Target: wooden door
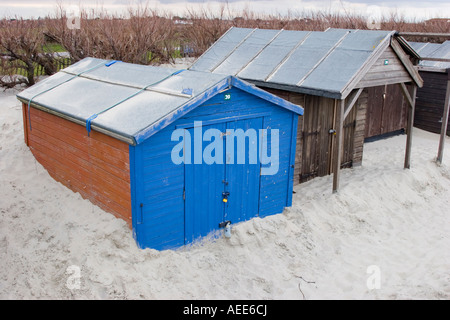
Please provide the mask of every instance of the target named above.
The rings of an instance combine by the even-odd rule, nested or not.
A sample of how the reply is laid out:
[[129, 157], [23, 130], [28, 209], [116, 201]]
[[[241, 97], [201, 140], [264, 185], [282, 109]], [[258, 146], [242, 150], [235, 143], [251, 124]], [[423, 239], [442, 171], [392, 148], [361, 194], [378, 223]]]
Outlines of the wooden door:
[[[301, 158], [301, 165], [300, 182], [305, 182], [316, 177], [326, 176], [333, 173], [333, 159], [336, 136], [335, 134], [336, 108], [338, 101], [333, 99], [313, 96], [305, 96], [305, 110], [300, 134], [301, 136], [300, 146]], [[344, 122], [344, 143], [342, 152], [341, 167], [351, 167], [353, 163], [354, 149], [355, 148], [354, 141], [358, 106], [355, 105]]]
[[300, 182], [305, 182], [316, 177], [328, 175], [330, 171], [330, 162], [333, 135], [334, 123], [334, 117], [335, 107], [334, 100], [315, 96], [306, 96], [303, 120], [303, 124], [301, 133], [301, 145], [300, 152], [302, 152], [301, 158], [302, 160], [301, 165]]
[[[229, 193], [227, 201], [225, 204], [224, 221], [231, 221], [231, 223], [237, 223], [241, 221], [245, 221], [257, 216], [259, 211], [260, 175], [261, 169], [261, 165], [258, 147], [259, 137], [258, 136], [263, 124], [263, 117], [240, 120], [227, 123], [227, 132], [231, 131], [235, 133], [239, 130], [244, 133], [249, 133], [249, 137], [245, 137], [245, 146], [238, 148], [239, 140], [232, 135], [227, 135], [225, 176], [225, 192]], [[240, 152], [244, 152], [243, 157], [239, 160]], [[228, 139], [234, 139], [229, 143]]]
[[[204, 158], [201, 163], [185, 164], [185, 243], [190, 243], [201, 237], [206, 236], [211, 232], [219, 229], [219, 224], [225, 221], [236, 223], [250, 219], [258, 215], [259, 209], [260, 176], [261, 164], [258, 153], [259, 141], [259, 130], [262, 129], [263, 118], [259, 117], [214, 124], [202, 127], [202, 137], [209, 129], [221, 131], [219, 143], [224, 151], [222, 155], [216, 157], [224, 159], [218, 163], [206, 163]], [[207, 148], [208, 142], [203, 142], [202, 151]], [[194, 129], [188, 129], [189, 134], [194, 137]], [[240, 142], [238, 136], [245, 137]], [[195, 153], [192, 149], [191, 154]], [[244, 135], [248, 133], [249, 137]]]
[[[206, 164], [201, 158], [194, 161], [198, 163], [185, 163], [185, 243], [191, 243], [197, 239], [206, 235], [213, 231], [218, 229], [218, 225], [223, 221], [224, 211], [224, 206], [222, 200], [222, 195], [224, 191], [225, 169], [225, 164], [223, 160], [218, 163]], [[201, 134], [202, 138], [206, 130], [212, 129], [219, 130], [224, 133], [226, 129], [226, 123], [221, 123], [208, 126], [203, 126]], [[194, 138], [194, 129], [188, 129], [190, 136]], [[194, 154], [196, 146], [191, 146], [191, 154]], [[221, 136], [220, 141], [223, 148], [225, 144]], [[202, 144], [201, 148], [202, 156], [204, 146]], [[197, 142], [192, 139], [193, 144]]]
[[408, 108], [404, 99], [399, 85], [384, 85], [375, 87], [368, 88], [368, 98], [367, 117], [365, 138], [368, 138], [399, 131], [406, 128]]

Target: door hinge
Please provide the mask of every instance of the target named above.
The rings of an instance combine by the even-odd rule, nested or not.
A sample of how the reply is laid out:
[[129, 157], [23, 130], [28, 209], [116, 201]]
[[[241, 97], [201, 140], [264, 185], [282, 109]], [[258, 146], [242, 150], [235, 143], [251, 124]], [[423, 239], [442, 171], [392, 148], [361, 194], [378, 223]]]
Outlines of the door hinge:
[[144, 204], [142, 203], [140, 203], [139, 208], [140, 206], [140, 210], [137, 222], [137, 224], [142, 224], [143, 222], [143, 208]]
[[183, 189], [183, 199], [185, 202], [186, 198], [185, 189]]
[[231, 224], [231, 221], [227, 220], [229, 221], [224, 221], [220, 223], [219, 224], [219, 228], [224, 228], [229, 224]]

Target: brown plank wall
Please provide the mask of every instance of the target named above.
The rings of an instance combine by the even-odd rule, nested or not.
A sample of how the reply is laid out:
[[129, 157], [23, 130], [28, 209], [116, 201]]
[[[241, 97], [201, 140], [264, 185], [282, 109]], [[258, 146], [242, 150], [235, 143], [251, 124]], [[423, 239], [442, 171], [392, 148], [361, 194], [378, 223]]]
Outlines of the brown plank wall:
[[404, 129], [406, 129], [409, 108], [398, 84], [394, 84], [392, 85], [385, 85], [367, 88], [368, 94], [367, 121], [365, 137], [368, 138]]
[[103, 209], [126, 221], [131, 227], [131, 202], [130, 179], [129, 148], [128, 144], [98, 132], [91, 131], [89, 138], [83, 126], [34, 108], [30, 108], [31, 130], [27, 110], [27, 106], [23, 103], [24, 133], [25, 141], [38, 162], [42, 164], [52, 177], [73, 191], [79, 193], [84, 198], [89, 200]]
[[357, 166], [362, 165], [363, 155], [363, 149], [367, 122], [367, 113], [369, 98], [368, 92], [367, 88], [364, 89], [353, 108], [356, 109], [355, 122], [355, 126], [353, 146], [353, 154], [352, 165]]
[[[376, 86], [390, 84], [394, 84], [403, 82], [407, 82], [411, 81], [411, 78], [400, 59], [391, 47], [388, 47], [380, 56], [370, 69], [364, 76], [355, 88], [363, 88]], [[385, 60], [387, 60], [389, 64], [385, 64]]]
[[[411, 78], [403, 64], [392, 48], [388, 47], [380, 56], [356, 87], [363, 88], [367, 91], [368, 96], [367, 101], [367, 120], [365, 133], [365, 137], [368, 138], [400, 130], [406, 128], [408, 113], [408, 107], [398, 83], [406, 82], [410, 82]], [[384, 63], [387, 59], [387, 64]]]
[[[297, 133], [297, 140], [294, 179], [294, 184], [305, 182], [316, 177], [325, 176], [332, 173], [334, 137], [328, 130], [335, 128], [335, 109], [337, 101], [333, 99], [297, 93], [274, 89], [264, 89], [290, 102], [300, 105], [304, 108], [304, 116], [299, 117]], [[365, 131], [367, 103], [368, 96], [365, 90], [361, 95], [352, 110], [347, 117], [344, 123], [344, 143], [341, 162], [343, 167], [351, 167], [362, 163], [364, 137]]]

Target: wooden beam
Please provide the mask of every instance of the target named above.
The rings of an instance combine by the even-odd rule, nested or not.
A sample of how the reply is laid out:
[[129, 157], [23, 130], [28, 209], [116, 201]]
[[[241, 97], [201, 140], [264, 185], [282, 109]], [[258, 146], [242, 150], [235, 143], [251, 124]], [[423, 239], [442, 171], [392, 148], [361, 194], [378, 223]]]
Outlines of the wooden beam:
[[419, 59], [425, 61], [429, 61], [446, 62], [450, 62], [450, 59], [446, 58], [438, 58], [426, 57], [422, 57]]
[[394, 37], [391, 41], [391, 46], [411, 76], [414, 81], [417, 85], [417, 86], [422, 87], [423, 85], [423, 81], [418, 72], [414, 66], [409, 59], [409, 57], [403, 50], [401, 46], [395, 38]]
[[24, 137], [25, 143], [29, 148], [29, 141], [28, 128], [29, 126], [28, 119], [27, 104], [23, 103], [22, 104], [22, 111], [23, 119]]
[[400, 86], [402, 90], [403, 94], [407, 101], [409, 106], [412, 107], [413, 103], [413, 99], [410, 94], [405, 84], [404, 83], [400, 83]]
[[360, 88], [360, 89], [352, 91], [351, 95], [348, 99], [348, 101], [347, 105], [345, 109], [344, 116], [344, 120], [345, 120], [355, 104], [362, 92], [364, 88]]
[[446, 92], [446, 96], [443, 115], [441, 131], [440, 140], [437, 159], [436, 161], [438, 165], [442, 164], [444, 148], [445, 141], [448, 125], [448, 121], [450, 105], [450, 68], [446, 71], [448, 72], [447, 85]]
[[413, 91], [412, 95], [410, 95], [404, 83], [400, 84], [403, 94], [408, 102], [409, 106], [410, 106], [409, 110], [407, 128], [407, 138], [406, 147], [405, 158], [404, 169], [410, 169], [411, 158], [412, 136], [415, 108], [415, 102], [417, 89], [417, 85], [413, 85]]
[[336, 119], [336, 142], [334, 152], [334, 160], [333, 158], [334, 163], [333, 174], [334, 172], [333, 179], [333, 193], [338, 193], [340, 176], [342, 152], [344, 135], [343, 129], [344, 117], [345, 103], [345, 99], [341, 99], [337, 104]]
[[419, 36], [436, 37], [450, 37], [450, 33], [429, 33], [411, 32], [399, 32], [399, 35], [402, 36]]

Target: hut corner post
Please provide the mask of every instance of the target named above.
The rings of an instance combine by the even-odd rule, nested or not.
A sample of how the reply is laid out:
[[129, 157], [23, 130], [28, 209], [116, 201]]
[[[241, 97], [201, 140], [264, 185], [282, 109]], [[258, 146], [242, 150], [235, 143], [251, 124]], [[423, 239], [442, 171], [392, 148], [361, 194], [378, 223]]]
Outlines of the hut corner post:
[[[29, 125], [28, 118], [27, 105], [24, 103], [22, 103], [22, 110], [23, 120], [24, 134], [24, 138], [25, 144], [29, 147], [28, 129]], [[31, 110], [30, 111], [31, 113]]]
[[445, 140], [446, 135], [448, 126], [448, 121], [450, 105], [450, 69], [447, 69], [447, 76], [448, 74], [447, 80], [446, 95], [443, 114], [441, 132], [439, 146], [438, 153], [436, 161], [438, 165], [442, 164], [444, 148]]
[[344, 114], [345, 108], [345, 99], [343, 99], [337, 104], [336, 121], [336, 126], [337, 124], [336, 131], [336, 145], [334, 149], [334, 163], [333, 174], [334, 172], [333, 179], [333, 193], [337, 193], [339, 188], [340, 173], [341, 167], [341, 162], [342, 150], [344, 134], [343, 129], [343, 125], [345, 118]]
[[333, 179], [333, 193], [337, 193], [339, 188], [340, 172], [341, 168], [342, 152], [344, 141], [344, 127], [343, 129], [344, 122], [350, 112], [356, 103], [364, 88], [359, 88], [361, 89], [356, 89], [349, 94], [346, 99], [341, 99], [337, 106], [338, 110], [336, 112], [336, 140], [337, 144], [334, 149], [333, 160], [334, 158]]
[[417, 85], [413, 84], [413, 91], [411, 96], [405, 84], [406, 83], [400, 83], [401, 88], [404, 96], [408, 102], [410, 108], [409, 109], [407, 128], [407, 137], [405, 157], [404, 168], [406, 169], [410, 169], [411, 158], [412, 138], [414, 119], [415, 108], [415, 104], [417, 89]]

